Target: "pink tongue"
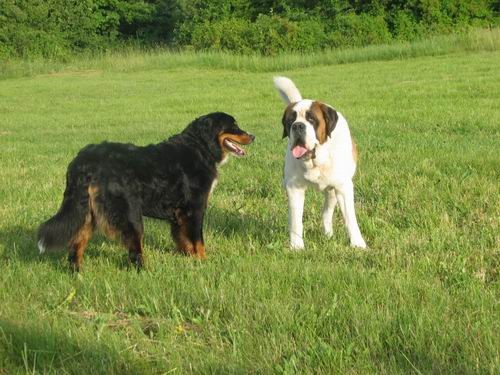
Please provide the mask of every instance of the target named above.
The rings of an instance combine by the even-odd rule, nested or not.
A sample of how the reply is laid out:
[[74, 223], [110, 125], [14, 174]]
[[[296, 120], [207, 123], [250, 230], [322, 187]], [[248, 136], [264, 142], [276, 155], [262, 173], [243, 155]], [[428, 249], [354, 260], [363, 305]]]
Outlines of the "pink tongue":
[[299, 158], [301, 157], [309, 151], [304, 147], [300, 145], [296, 145], [292, 150], [292, 153], [295, 158]]

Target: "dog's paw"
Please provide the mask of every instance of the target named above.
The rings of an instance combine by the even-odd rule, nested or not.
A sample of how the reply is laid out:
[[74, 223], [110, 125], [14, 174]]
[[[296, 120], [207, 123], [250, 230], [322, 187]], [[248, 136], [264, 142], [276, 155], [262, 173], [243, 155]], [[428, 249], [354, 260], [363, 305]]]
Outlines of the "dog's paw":
[[332, 238], [334, 233], [333, 230], [329, 229], [331, 230], [325, 230], [324, 233], [327, 238]]
[[296, 239], [292, 239], [290, 243], [290, 249], [293, 251], [300, 251], [304, 249], [304, 243], [302, 239], [300, 238], [294, 238]]
[[351, 239], [351, 247], [354, 247], [362, 249], [366, 249], [368, 247], [362, 237], [357, 239]]

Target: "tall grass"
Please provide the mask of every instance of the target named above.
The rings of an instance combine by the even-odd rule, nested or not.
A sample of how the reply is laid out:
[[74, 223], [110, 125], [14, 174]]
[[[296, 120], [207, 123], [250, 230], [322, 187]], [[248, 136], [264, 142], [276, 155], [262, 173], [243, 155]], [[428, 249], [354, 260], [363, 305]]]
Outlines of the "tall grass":
[[478, 51], [494, 51], [500, 49], [500, 28], [493, 29], [476, 29], [466, 33], [432, 37], [425, 40], [414, 42], [402, 42], [385, 45], [376, 45], [360, 48], [337, 49], [307, 54], [284, 54], [272, 57], [268, 57], [257, 55], [237, 55], [224, 52], [209, 52], [175, 51], [163, 49], [143, 50], [137, 47], [131, 47], [93, 55], [77, 55], [64, 61], [44, 60], [8, 60], [0, 62], [0, 79], [79, 70], [97, 70], [127, 72], [157, 69], [174, 69], [182, 67], [204, 68], [259, 72], [279, 71], [317, 66], [369, 61], [379, 61], [411, 58], [421, 56], [433, 56], [454, 53]]

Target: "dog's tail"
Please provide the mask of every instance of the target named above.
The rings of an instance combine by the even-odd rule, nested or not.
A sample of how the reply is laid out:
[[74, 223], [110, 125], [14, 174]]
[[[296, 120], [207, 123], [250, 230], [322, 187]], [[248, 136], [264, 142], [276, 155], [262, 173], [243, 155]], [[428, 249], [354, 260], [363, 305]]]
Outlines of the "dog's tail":
[[37, 236], [39, 252], [43, 253], [47, 250], [63, 248], [69, 245], [72, 239], [76, 236], [80, 229], [84, 225], [90, 213], [88, 187], [73, 188], [67, 185], [61, 206], [56, 214], [51, 218], [40, 225]]
[[300, 101], [302, 97], [299, 91], [293, 82], [287, 77], [278, 76], [274, 78], [274, 84], [284, 102], [287, 104]]

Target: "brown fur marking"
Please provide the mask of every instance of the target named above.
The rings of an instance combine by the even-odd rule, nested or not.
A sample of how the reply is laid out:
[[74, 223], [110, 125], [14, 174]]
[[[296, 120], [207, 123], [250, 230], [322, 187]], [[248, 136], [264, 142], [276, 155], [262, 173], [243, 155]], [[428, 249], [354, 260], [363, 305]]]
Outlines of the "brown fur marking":
[[89, 241], [92, 236], [94, 227], [91, 214], [90, 213], [85, 217], [85, 221], [83, 225], [74, 236], [70, 239], [69, 243], [70, 251], [70, 258], [72, 265], [74, 271], [80, 271], [83, 259], [83, 255], [86, 247]]
[[201, 259], [205, 259], [206, 257], [204, 244], [200, 241], [196, 241], [194, 248], [195, 248], [195, 252], [197, 257]]
[[353, 139], [351, 139], [352, 145], [352, 155], [355, 162], [356, 164], [358, 160], [358, 153], [357, 146]]
[[219, 134], [218, 139], [221, 149], [222, 149], [224, 154], [227, 153], [226, 147], [224, 145], [224, 141], [227, 139], [234, 142], [242, 145], [246, 145], [252, 142], [252, 138], [247, 134], [237, 135], [223, 132]]
[[175, 214], [177, 222], [177, 227], [172, 230], [173, 237], [177, 247], [178, 251], [188, 253], [186, 254], [195, 255], [195, 248], [189, 237], [187, 222], [183, 214], [180, 209], [176, 209]]
[[324, 112], [322, 107], [325, 105], [321, 103], [316, 101], [311, 104], [310, 110], [318, 121], [318, 125], [316, 129], [316, 136], [321, 145], [322, 144], [325, 143], [327, 139], [327, 128], [326, 121], [324, 117]]

